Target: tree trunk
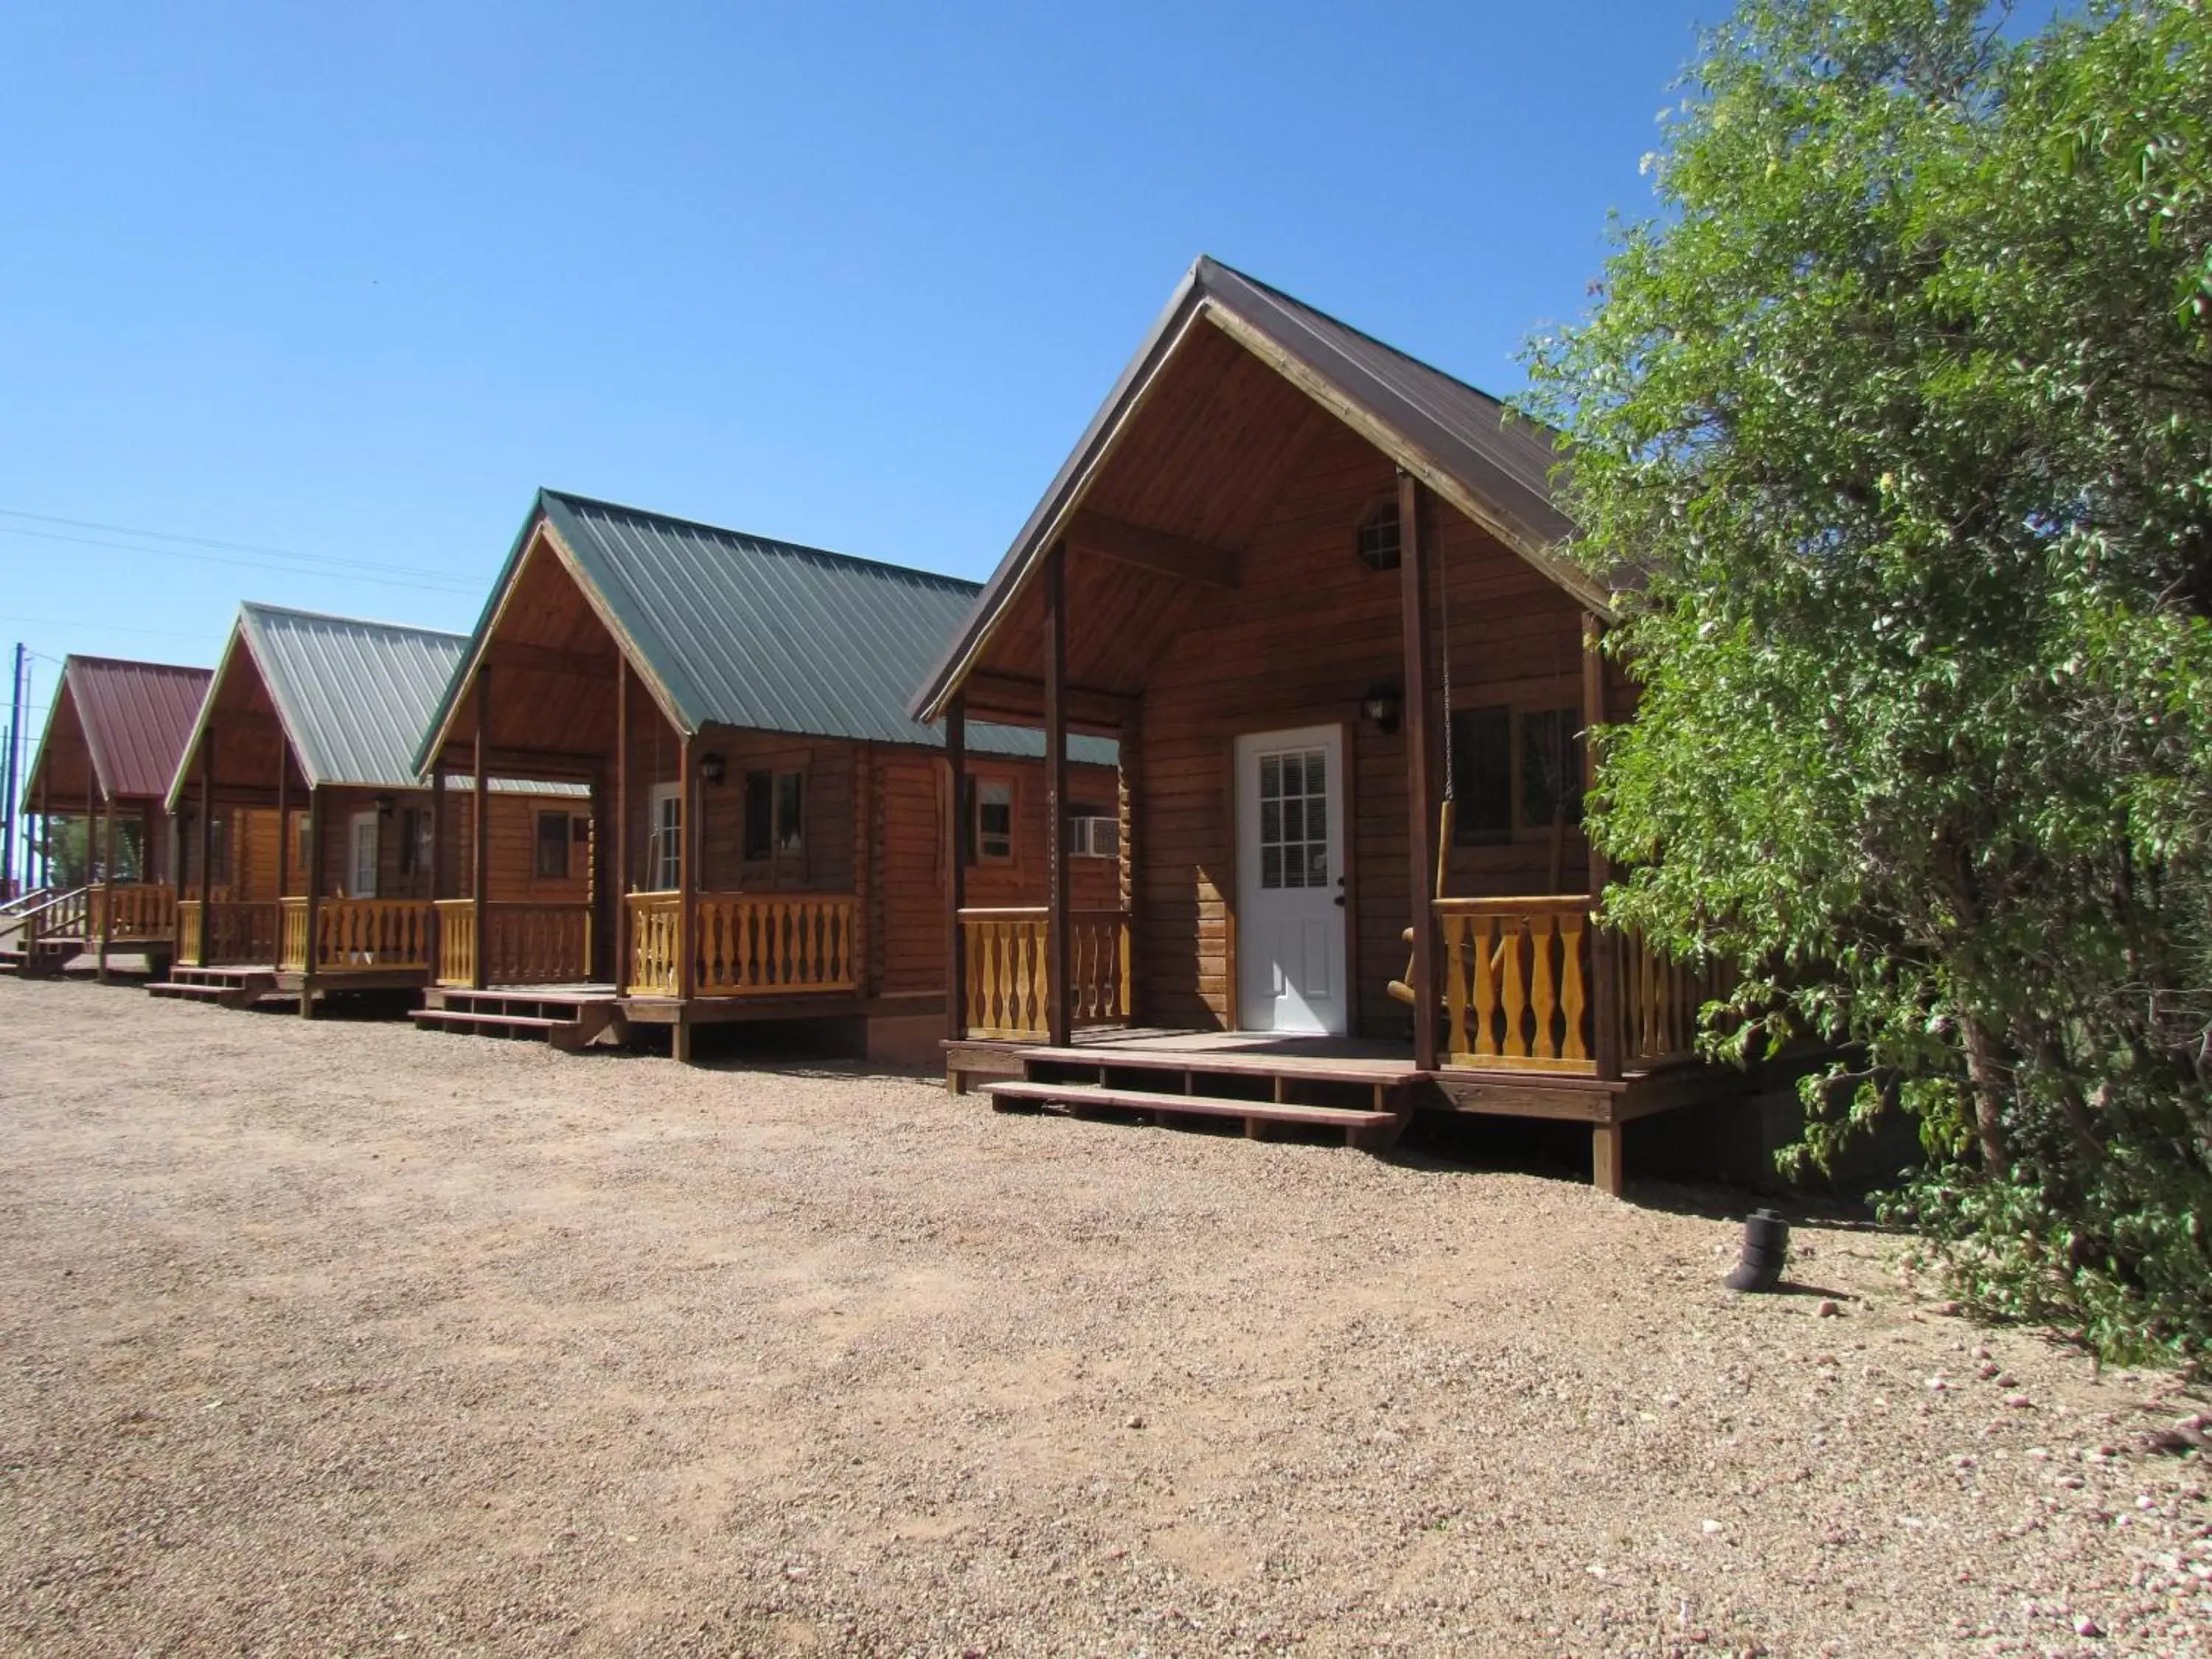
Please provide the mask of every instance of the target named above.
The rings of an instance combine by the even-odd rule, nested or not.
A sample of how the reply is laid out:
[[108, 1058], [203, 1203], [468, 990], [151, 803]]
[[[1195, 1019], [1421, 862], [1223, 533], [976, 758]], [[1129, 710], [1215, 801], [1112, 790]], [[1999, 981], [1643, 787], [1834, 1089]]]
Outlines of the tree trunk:
[[1975, 1016], [1963, 1015], [1961, 1022], [1975, 1113], [1975, 1125], [1984, 1173], [1993, 1178], [2002, 1177], [2008, 1169], [2009, 1159], [2002, 1114], [2008, 1083], [2007, 1070], [2001, 1059], [1997, 1040]]

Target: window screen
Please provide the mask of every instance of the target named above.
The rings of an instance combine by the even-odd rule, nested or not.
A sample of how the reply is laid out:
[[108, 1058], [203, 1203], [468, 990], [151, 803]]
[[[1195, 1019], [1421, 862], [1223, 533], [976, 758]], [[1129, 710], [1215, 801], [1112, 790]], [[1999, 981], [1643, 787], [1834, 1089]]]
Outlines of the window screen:
[[571, 839], [568, 812], [540, 811], [536, 817], [536, 874], [539, 879], [561, 879], [568, 877]]

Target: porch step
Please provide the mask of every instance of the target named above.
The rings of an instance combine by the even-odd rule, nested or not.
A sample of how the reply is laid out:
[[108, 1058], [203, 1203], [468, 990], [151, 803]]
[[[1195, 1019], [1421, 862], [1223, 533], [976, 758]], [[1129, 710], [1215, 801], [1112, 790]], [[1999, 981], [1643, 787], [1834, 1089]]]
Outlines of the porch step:
[[561, 1050], [572, 1051], [586, 1047], [599, 1034], [611, 1030], [623, 1037], [628, 1030], [617, 1001], [608, 997], [582, 997], [536, 993], [434, 989], [425, 994], [425, 1006], [410, 1012], [410, 1018], [422, 1030], [543, 1041]]
[[1038, 1066], [1152, 1071], [1182, 1075], [1244, 1078], [1288, 1078], [1324, 1083], [1389, 1087], [1410, 1086], [1424, 1075], [1411, 1061], [1315, 1058], [1214, 1049], [1137, 1048], [1104, 1043], [1059, 1048], [1042, 1045], [1016, 1049], [1013, 1056], [1033, 1073]]
[[173, 965], [167, 978], [148, 984], [149, 994], [165, 999], [190, 1000], [230, 1008], [246, 1008], [276, 988], [276, 974], [270, 969]]
[[1164, 1122], [1179, 1116], [1207, 1116], [1243, 1121], [1248, 1136], [1259, 1139], [1264, 1124], [1275, 1123], [1343, 1130], [1347, 1146], [1383, 1147], [1394, 1142], [1404, 1120], [1402, 1114], [1389, 1111], [1258, 1101], [1121, 1088], [1086, 1082], [1029, 1079], [984, 1082], [978, 1088], [1000, 1110], [1016, 1103], [1061, 1106], [1075, 1116], [1098, 1108], [1139, 1112]]

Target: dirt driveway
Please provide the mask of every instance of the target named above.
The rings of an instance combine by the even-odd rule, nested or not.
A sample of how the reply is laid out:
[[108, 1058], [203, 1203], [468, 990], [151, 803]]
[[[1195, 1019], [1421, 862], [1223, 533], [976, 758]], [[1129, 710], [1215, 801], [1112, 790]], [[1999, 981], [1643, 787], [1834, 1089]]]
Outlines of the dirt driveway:
[[1844, 1310], [1822, 1318], [1815, 1294], [1734, 1299], [1717, 1285], [1736, 1235], [1723, 1197], [1647, 1188], [1623, 1205], [1577, 1184], [1310, 1146], [994, 1114], [921, 1081], [823, 1068], [751, 1073], [155, 1002], [130, 988], [0, 981], [0, 1647], [58, 1653], [1589, 1654], [2199, 1651], [2212, 1620], [2212, 1554], [2199, 1463], [2135, 1450], [2137, 1431], [2193, 1407], [2039, 1344], [1941, 1316], [1900, 1287], [1891, 1240], [1848, 1229], [1801, 1231], [1799, 1276]]

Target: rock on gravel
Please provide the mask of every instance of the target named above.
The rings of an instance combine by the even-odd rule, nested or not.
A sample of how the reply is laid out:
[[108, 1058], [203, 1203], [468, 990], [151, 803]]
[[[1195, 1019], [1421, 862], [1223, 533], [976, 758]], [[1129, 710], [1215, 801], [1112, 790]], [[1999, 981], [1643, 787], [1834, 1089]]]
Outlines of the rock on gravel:
[[1740, 1229], [1740, 1195], [1645, 1188], [1626, 1206], [1581, 1185], [1291, 1143], [996, 1114], [923, 1081], [805, 1061], [750, 1072], [156, 1003], [124, 987], [0, 983], [0, 1650], [49, 1655], [348, 1652], [527, 1655], [1842, 1655], [2204, 1652], [2212, 1620], [2212, 1538], [2198, 1451], [2172, 1425], [2204, 1402], [2124, 1384], [2030, 1334], [1925, 1316], [1899, 1278], [1897, 1243], [1854, 1224], [1796, 1226], [1815, 1292], [1732, 1297], [1710, 1270]]

